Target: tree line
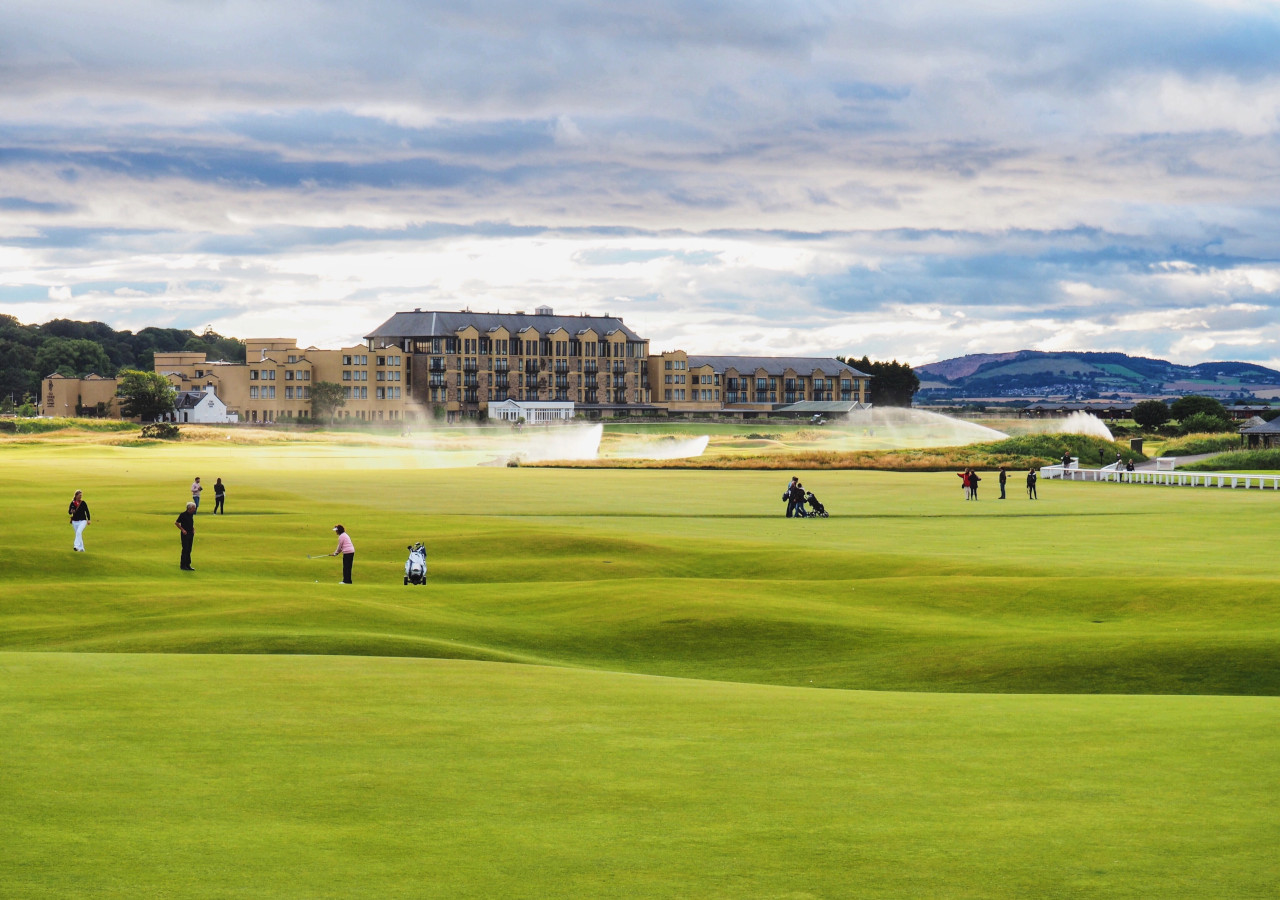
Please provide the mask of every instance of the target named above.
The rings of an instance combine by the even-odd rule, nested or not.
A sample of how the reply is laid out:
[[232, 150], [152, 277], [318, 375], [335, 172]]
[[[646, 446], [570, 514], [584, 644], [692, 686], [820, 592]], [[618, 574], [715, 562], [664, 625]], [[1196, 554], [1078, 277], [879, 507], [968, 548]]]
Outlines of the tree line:
[[24, 325], [11, 315], [0, 315], [0, 396], [5, 404], [22, 402], [29, 397], [39, 397], [41, 379], [55, 373], [70, 377], [83, 377], [90, 374], [112, 377], [125, 370], [153, 370], [155, 353], [186, 351], [204, 352], [209, 359], [244, 360], [245, 342], [218, 334], [210, 328], [199, 334], [187, 329], [148, 327], [137, 331], [118, 331], [103, 323], [56, 319], [41, 325]]
[[896, 359], [890, 362], [872, 361], [865, 355], [860, 359], [836, 356], [838, 360], [861, 372], [872, 376], [868, 400], [875, 405], [883, 406], [910, 407], [914, 397], [920, 386], [920, 380], [909, 364], [899, 363]]

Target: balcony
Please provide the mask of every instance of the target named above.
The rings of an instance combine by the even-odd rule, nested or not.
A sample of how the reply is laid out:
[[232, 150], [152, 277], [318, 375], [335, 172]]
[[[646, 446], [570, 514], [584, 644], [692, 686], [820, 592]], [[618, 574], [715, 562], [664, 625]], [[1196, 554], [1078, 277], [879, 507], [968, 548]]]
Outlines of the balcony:
[[466, 389], [464, 396], [464, 402], [469, 403], [478, 403], [478, 391], [474, 389]]
[[429, 386], [438, 388], [439, 387], [446, 387], [446, 378], [444, 374], [433, 374], [429, 376]]
[[617, 390], [613, 392], [613, 402], [616, 404], [624, 404], [627, 402], [626, 397], [626, 390]]
[[526, 374], [523, 384], [525, 388], [536, 388], [538, 385], [538, 379], [536, 374]]
[[625, 388], [627, 385], [625, 375], [615, 375], [612, 380], [612, 386], [615, 388]]
[[431, 373], [442, 373], [446, 371], [445, 360], [441, 358], [431, 358], [428, 370]]
[[495, 361], [494, 366], [494, 372], [500, 374], [506, 374], [509, 370], [509, 361], [505, 359]]
[[476, 374], [472, 373], [464, 374], [463, 386], [467, 388], [474, 388], [478, 387], [478, 378]]
[[536, 374], [539, 369], [537, 360], [526, 360], [524, 364], [524, 372], [527, 374]]
[[598, 372], [598, 365], [594, 362], [588, 362], [584, 364], [583, 374], [587, 376], [595, 376]]
[[554, 371], [557, 375], [566, 374], [569, 372], [569, 365], [567, 360], [557, 360], [554, 365]]
[[473, 373], [478, 371], [478, 362], [474, 359], [467, 358], [464, 362], [463, 367], [463, 371]]
[[494, 376], [494, 388], [505, 390], [509, 387], [509, 380], [507, 375], [505, 373]]
[[625, 374], [627, 370], [627, 365], [625, 360], [614, 360], [612, 366], [612, 372], [616, 374], [620, 373]]
[[594, 390], [587, 390], [583, 393], [585, 398], [583, 402], [589, 404], [595, 404], [599, 402], [597, 398], [597, 392]]

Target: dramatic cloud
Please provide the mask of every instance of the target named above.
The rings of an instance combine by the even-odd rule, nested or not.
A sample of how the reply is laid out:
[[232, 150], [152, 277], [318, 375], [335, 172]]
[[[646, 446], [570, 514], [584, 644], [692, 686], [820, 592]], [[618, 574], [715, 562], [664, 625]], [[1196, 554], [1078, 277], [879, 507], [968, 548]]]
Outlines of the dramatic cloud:
[[563, 2], [54, 3], [0, 9], [0, 310], [30, 322], [71, 315], [134, 328], [152, 323], [345, 344], [400, 308], [452, 307], [615, 312], [662, 347], [708, 352], [862, 353], [913, 360], [1032, 347], [1140, 351], [1188, 362], [1227, 357], [1280, 365], [1280, 5], [1268, 2], [1011, 3]]

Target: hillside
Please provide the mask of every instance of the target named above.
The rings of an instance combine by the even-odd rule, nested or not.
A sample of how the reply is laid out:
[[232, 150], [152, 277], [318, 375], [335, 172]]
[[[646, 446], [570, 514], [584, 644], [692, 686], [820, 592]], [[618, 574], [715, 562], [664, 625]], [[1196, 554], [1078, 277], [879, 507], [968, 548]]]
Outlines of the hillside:
[[1080, 396], [1097, 397], [1199, 393], [1225, 398], [1252, 398], [1256, 390], [1268, 395], [1280, 387], [1280, 371], [1250, 363], [1218, 361], [1185, 366], [1167, 361], [1112, 352], [1049, 352], [1027, 350], [1000, 354], [975, 354], [920, 366], [915, 369], [922, 383], [916, 402], [972, 397]]

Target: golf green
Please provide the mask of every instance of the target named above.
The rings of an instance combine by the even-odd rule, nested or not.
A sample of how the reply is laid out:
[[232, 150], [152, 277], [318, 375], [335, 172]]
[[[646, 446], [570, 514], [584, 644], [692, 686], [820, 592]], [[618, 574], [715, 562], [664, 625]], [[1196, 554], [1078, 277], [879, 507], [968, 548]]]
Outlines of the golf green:
[[[1027, 500], [1019, 472], [1004, 502], [990, 476], [977, 502], [964, 502], [954, 474], [800, 473], [833, 514], [829, 520], [785, 520], [780, 473], [424, 468], [412, 452], [376, 446], [206, 444], [83, 448], [13, 443], [0, 447], [0, 485], [13, 542], [0, 567], [0, 871], [0, 896], [352, 896], [883, 897], [1274, 896], [1280, 835], [1280, 614], [1271, 556], [1280, 498], [1269, 493], [1041, 482], [1039, 501]], [[191, 573], [178, 571], [177, 516], [195, 474], [206, 484]], [[71, 553], [65, 505], [80, 487], [94, 511], [84, 554]], [[332, 551], [337, 521], [356, 541], [355, 585], [341, 586]], [[401, 584], [407, 543], [425, 541], [432, 575], [424, 588]], [[211, 516], [213, 478], [228, 482], [227, 516]]]

